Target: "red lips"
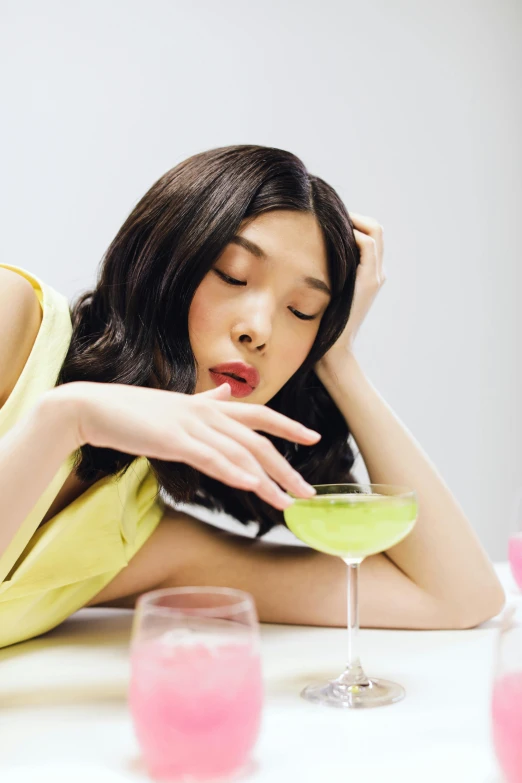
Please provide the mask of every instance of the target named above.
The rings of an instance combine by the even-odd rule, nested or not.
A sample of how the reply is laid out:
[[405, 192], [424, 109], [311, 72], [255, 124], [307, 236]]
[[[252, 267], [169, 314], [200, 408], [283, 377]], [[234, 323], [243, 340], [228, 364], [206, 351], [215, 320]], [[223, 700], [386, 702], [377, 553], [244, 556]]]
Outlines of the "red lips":
[[211, 372], [238, 378], [241, 379], [253, 389], [254, 389], [259, 385], [260, 379], [259, 373], [255, 368], [238, 361], [234, 361], [221, 364], [211, 368]]

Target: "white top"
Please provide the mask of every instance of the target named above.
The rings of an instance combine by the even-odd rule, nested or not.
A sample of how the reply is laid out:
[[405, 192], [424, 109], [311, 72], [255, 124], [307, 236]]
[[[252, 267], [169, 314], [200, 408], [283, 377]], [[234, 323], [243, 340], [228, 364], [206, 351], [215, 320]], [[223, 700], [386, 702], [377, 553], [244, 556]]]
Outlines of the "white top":
[[[361, 631], [361, 657], [368, 674], [398, 680], [408, 691], [403, 703], [368, 710], [342, 710], [311, 705], [299, 697], [299, 690], [312, 679], [339, 675], [345, 662], [346, 634], [345, 630], [274, 625], [261, 626], [266, 697], [262, 731], [254, 755], [257, 767], [243, 783], [368, 783], [398, 781], [404, 783], [496, 783], [501, 780], [491, 748], [489, 708], [494, 650], [499, 626], [498, 618], [470, 631]], [[143, 771], [126, 701], [129, 670], [128, 643], [133, 612], [126, 610], [91, 608], [81, 610], [47, 636], [0, 650], [0, 780], [10, 783], [92, 783], [151, 783]], [[522, 607], [522, 598], [511, 579], [506, 563], [497, 567], [511, 603]]]

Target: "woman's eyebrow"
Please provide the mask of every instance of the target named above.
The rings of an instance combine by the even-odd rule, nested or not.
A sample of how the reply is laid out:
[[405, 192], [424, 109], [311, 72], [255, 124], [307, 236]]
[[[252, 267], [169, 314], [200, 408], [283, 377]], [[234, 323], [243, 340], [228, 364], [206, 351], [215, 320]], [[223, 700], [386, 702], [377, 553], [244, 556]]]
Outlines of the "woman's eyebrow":
[[[240, 235], [236, 235], [229, 241], [232, 243], [242, 247], [259, 259], [266, 260], [268, 256], [264, 250], [257, 244]], [[331, 292], [327, 284], [323, 280], [309, 276], [304, 276], [301, 279], [307, 286], [331, 296]]]

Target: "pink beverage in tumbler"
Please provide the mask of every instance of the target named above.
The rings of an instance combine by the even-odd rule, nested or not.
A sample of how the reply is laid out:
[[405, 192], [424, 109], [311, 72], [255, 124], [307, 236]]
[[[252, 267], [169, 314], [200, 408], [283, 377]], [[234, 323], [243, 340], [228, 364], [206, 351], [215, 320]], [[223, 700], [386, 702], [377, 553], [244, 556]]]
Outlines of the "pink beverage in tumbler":
[[508, 546], [509, 560], [513, 576], [519, 588], [522, 590], [522, 533], [517, 533], [510, 537]]
[[246, 765], [259, 732], [263, 697], [261, 666], [259, 652], [249, 643], [217, 643], [167, 644], [162, 636], [135, 644], [131, 654], [132, 671], [129, 698], [135, 729], [149, 773], [157, 781], [173, 781], [188, 776], [193, 780], [227, 779]]
[[507, 783], [522, 783], [522, 671], [518, 671], [503, 676], [496, 680], [494, 687], [492, 705], [493, 737], [496, 754], [504, 774]]

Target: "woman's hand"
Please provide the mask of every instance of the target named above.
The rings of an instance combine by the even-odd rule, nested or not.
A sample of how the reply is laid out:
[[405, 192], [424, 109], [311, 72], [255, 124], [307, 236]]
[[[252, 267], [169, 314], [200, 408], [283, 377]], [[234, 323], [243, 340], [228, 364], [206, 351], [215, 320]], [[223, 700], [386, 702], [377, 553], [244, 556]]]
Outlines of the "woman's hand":
[[268, 439], [253, 430], [261, 430], [304, 445], [312, 445], [320, 440], [320, 434], [306, 428], [299, 423], [263, 405], [239, 403], [231, 400], [231, 386], [225, 384], [203, 393], [188, 395], [169, 391], [117, 384], [78, 382], [56, 387], [49, 392], [59, 403], [72, 403], [77, 417], [77, 448], [85, 444], [116, 449], [126, 453], [187, 464], [228, 485], [252, 492], [280, 510], [292, 504], [289, 496], [280, 490], [275, 481], [299, 497], [311, 497], [314, 492]]
[[343, 357], [346, 353], [352, 351], [355, 337], [371, 306], [376, 296], [386, 279], [383, 269], [383, 228], [377, 221], [370, 217], [359, 215], [350, 211], [350, 216], [354, 225], [354, 233], [357, 244], [360, 250], [360, 263], [357, 269], [353, 304], [347, 324], [342, 334], [336, 342], [318, 363], [319, 367]]

